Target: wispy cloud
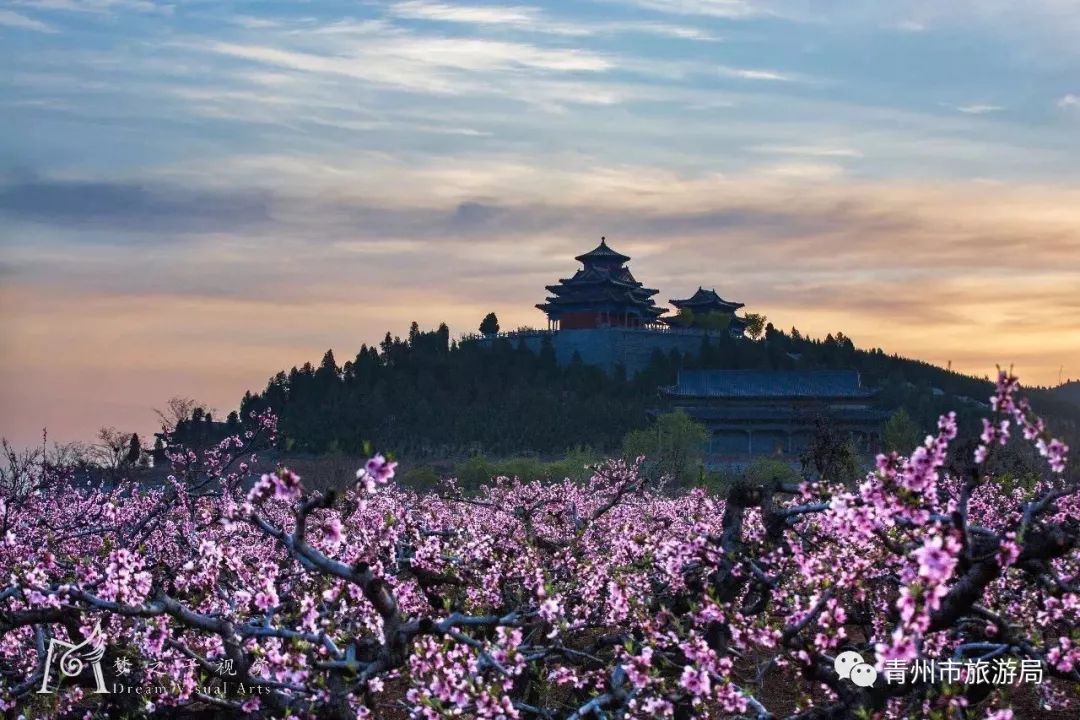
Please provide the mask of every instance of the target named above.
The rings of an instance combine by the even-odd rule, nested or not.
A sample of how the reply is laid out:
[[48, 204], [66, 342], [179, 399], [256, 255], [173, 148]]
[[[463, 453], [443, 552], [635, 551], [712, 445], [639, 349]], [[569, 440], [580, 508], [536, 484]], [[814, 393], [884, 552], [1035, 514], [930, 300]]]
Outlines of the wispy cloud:
[[225, 42], [212, 42], [202, 46], [208, 51], [264, 64], [311, 73], [340, 75], [413, 90], [454, 94], [466, 91], [483, 91], [484, 85], [477, 73], [512, 73], [521, 69], [547, 73], [600, 73], [613, 68], [612, 61], [599, 54], [577, 49], [549, 48], [523, 43], [472, 38], [455, 39], [398, 33], [393, 38], [366, 32], [361, 33], [365, 43], [342, 43], [340, 52], [327, 51], [319, 52], [262, 45]]
[[1004, 110], [1004, 106], [989, 104], [969, 104], [967, 105], [948, 105], [953, 109], [964, 114], [979, 115], [994, 113]]
[[171, 2], [156, 2], [152, 0], [13, 0], [14, 4], [28, 6], [43, 10], [57, 11], [97, 13], [105, 13], [123, 10], [133, 10], [139, 12], [172, 15], [175, 5]]
[[653, 35], [675, 39], [705, 42], [718, 42], [722, 38], [702, 28], [669, 23], [644, 21], [608, 23], [599, 26], [600, 31]]
[[34, 180], [0, 184], [0, 214], [26, 221], [85, 227], [104, 227], [116, 230], [144, 230], [156, 226], [167, 232], [214, 232], [268, 220], [266, 198], [260, 192], [211, 192], [165, 186], [159, 183], [126, 183], [102, 181]]
[[804, 79], [797, 75], [775, 71], [776, 70], [744, 68], [724, 66], [719, 66], [716, 71], [722, 76], [757, 81], [780, 82], [795, 82]]
[[1059, 108], [1066, 109], [1075, 109], [1080, 108], [1080, 95], [1071, 94], [1067, 94], [1060, 98], [1057, 104]]
[[751, 152], [775, 155], [787, 155], [832, 158], [859, 158], [864, 156], [862, 152], [852, 148], [836, 146], [802, 145], [759, 145], [748, 148]]
[[55, 33], [59, 31], [52, 26], [46, 23], [9, 10], [0, 9], [0, 26], [3, 26], [44, 33]]
[[387, 11], [390, 16], [403, 19], [459, 24], [536, 33], [580, 37], [623, 33], [653, 35], [675, 39], [712, 42], [718, 40], [714, 35], [698, 27], [653, 21], [639, 21], [579, 20], [573, 22], [554, 18], [537, 7], [518, 6], [463, 5], [423, 0], [408, 0], [392, 4]]
[[476, 25], [488, 25], [530, 31], [572, 36], [592, 35], [592, 30], [580, 24], [564, 23], [553, 21], [544, 16], [538, 8], [523, 6], [486, 6], [453, 4], [420, 0], [410, 0], [391, 4], [388, 13], [395, 17], [418, 20]]
[[631, 0], [632, 4], [650, 10], [665, 13], [684, 15], [693, 15], [722, 18], [748, 18], [771, 13], [759, 3], [745, 0]]
[[894, 26], [898, 31], [909, 33], [920, 33], [927, 30], [926, 24], [920, 21], [910, 19], [897, 22]]

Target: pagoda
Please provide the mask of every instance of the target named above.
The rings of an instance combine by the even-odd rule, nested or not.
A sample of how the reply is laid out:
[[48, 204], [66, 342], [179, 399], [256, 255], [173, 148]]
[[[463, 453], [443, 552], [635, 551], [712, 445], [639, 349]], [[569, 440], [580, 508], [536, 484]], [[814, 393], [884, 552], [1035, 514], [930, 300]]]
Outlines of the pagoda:
[[547, 315], [550, 329], [590, 329], [608, 327], [642, 327], [655, 326], [664, 310], [656, 306], [652, 298], [659, 290], [644, 288], [624, 265], [631, 259], [608, 247], [604, 237], [598, 247], [574, 258], [584, 266], [568, 279], [560, 279], [559, 284], [545, 287], [552, 294], [546, 301], [535, 306]]
[[[703, 316], [712, 313], [721, 313], [732, 317], [730, 328], [732, 334], [741, 336], [746, 326], [746, 321], [735, 314], [745, 304], [725, 300], [718, 295], [714, 289], [706, 290], [699, 286], [698, 290], [690, 297], [685, 299], [669, 299], [670, 304], [680, 310], [687, 310], [698, 316]], [[663, 322], [671, 326], [678, 326], [681, 320], [677, 315], [673, 317], [664, 318]]]

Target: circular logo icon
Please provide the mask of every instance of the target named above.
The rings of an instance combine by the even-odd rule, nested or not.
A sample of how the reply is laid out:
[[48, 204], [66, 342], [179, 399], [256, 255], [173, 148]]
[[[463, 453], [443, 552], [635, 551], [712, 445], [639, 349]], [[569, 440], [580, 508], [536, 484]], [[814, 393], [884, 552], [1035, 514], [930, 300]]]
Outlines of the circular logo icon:
[[849, 679], [853, 668], [858, 665], [865, 664], [863, 658], [855, 651], [848, 650], [841, 653], [837, 656], [834, 662], [834, 669], [841, 679]]
[[877, 672], [873, 666], [862, 662], [851, 669], [850, 678], [854, 684], [860, 687], [869, 687], [873, 685], [877, 678]]

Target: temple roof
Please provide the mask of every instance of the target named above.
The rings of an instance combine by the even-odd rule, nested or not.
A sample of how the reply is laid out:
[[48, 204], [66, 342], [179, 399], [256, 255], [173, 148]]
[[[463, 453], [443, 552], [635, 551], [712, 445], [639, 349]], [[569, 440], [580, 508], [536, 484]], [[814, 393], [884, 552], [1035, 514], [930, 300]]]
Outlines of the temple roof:
[[677, 384], [665, 390], [668, 395], [687, 397], [744, 398], [869, 398], [875, 394], [873, 390], [862, 387], [858, 372], [851, 370], [812, 370], [790, 371], [728, 370], [681, 370], [678, 376]]
[[652, 298], [659, 291], [643, 286], [624, 265], [630, 258], [611, 249], [603, 238], [600, 245], [591, 251], [575, 258], [585, 265], [571, 277], [560, 279], [558, 284], [545, 286], [552, 296], [536, 306], [549, 314], [576, 309], [608, 309], [614, 307], [618, 311], [632, 311], [644, 316], [655, 318], [666, 312], [657, 306]]
[[613, 250], [606, 245], [606, 238], [602, 237], [601, 242], [598, 246], [589, 252], [575, 257], [575, 259], [587, 265], [597, 261], [607, 263], [616, 262], [620, 265], [630, 260], [630, 257], [621, 254]]
[[658, 307], [647, 296], [643, 297], [639, 294], [627, 289], [608, 286], [596, 286], [589, 288], [562, 288], [545, 302], [536, 306], [545, 311], [557, 307], [565, 311], [573, 307], [603, 309], [611, 307], [631, 308], [644, 315], [656, 318], [665, 311]]
[[718, 295], [714, 290], [705, 290], [700, 285], [698, 289], [690, 298], [684, 299], [670, 299], [669, 302], [676, 307], [681, 309], [685, 307], [691, 309], [698, 307], [715, 309], [719, 309], [730, 312], [738, 309], [744, 307], [744, 304], [725, 300]]

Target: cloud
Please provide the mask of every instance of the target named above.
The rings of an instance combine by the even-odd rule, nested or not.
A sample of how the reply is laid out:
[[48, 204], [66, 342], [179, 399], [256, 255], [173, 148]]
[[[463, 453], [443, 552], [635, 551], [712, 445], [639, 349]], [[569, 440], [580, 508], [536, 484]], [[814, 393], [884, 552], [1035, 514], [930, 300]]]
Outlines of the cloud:
[[904, 20], [895, 24], [895, 28], [901, 32], [912, 33], [918, 33], [925, 32], [927, 28], [925, 23], [915, 20]]
[[1003, 106], [988, 104], [968, 104], [970, 105], [949, 106], [961, 113], [973, 115], [980, 115], [998, 112], [1005, 109]]
[[10, 27], [44, 33], [58, 33], [57, 29], [46, 23], [9, 10], [0, 9], [0, 26]]
[[635, 21], [633, 22], [618, 22], [606, 23], [599, 26], [599, 31], [612, 32], [619, 32], [654, 35], [662, 37], [703, 42], [717, 42], [721, 38], [699, 27], [659, 22]]
[[538, 8], [522, 6], [475, 6], [413, 0], [391, 4], [389, 14], [399, 18], [437, 22], [477, 25], [487, 25], [526, 31], [573, 36], [589, 35], [593, 32], [587, 27], [577, 24], [555, 22], [545, 18]]
[[577, 49], [549, 48], [523, 43], [472, 38], [449, 38], [401, 35], [392, 38], [365, 32], [357, 41], [344, 43], [340, 53], [306, 51], [263, 45], [214, 41], [201, 46], [211, 52], [272, 66], [316, 74], [343, 76], [407, 90], [446, 94], [477, 93], [490, 92], [481, 74], [513, 74], [525, 71], [544, 74], [583, 73], [601, 73], [613, 68], [612, 61], [599, 54]]
[[795, 82], [799, 80], [798, 76], [779, 72], [772, 70], [742, 68], [721, 66], [716, 69], [723, 76], [749, 80], [776, 82]]
[[173, 13], [174, 6], [172, 2], [157, 3], [152, 0], [14, 0], [14, 4], [29, 6], [39, 10], [94, 13], [110, 13], [117, 10], [130, 10], [146, 13], [155, 13], [169, 15]]
[[1071, 109], [1080, 108], [1080, 96], [1073, 94], [1067, 94], [1060, 98], [1057, 104], [1059, 108], [1066, 109]]
[[618, 33], [647, 34], [676, 39], [709, 42], [718, 40], [715, 36], [698, 27], [651, 21], [617, 21], [597, 20], [568, 22], [551, 18], [537, 7], [525, 6], [500, 6], [462, 5], [420, 0], [393, 3], [388, 10], [388, 14], [396, 18], [468, 25], [546, 34], [582, 37]]
[[[868, 182], [847, 179], [830, 165], [803, 163], [762, 166], [741, 174], [692, 176], [640, 166], [581, 167], [576, 165], [537, 167], [526, 163], [458, 158], [413, 164], [342, 158], [339, 164], [306, 164], [301, 158], [281, 158], [274, 163], [267, 158], [216, 159], [217, 184], [192, 185], [193, 179], [207, 177], [199, 168], [136, 183], [76, 182], [41, 179], [13, 181], [0, 188], [0, 211], [16, 218], [65, 227], [88, 225], [144, 233], [270, 232], [276, 237], [322, 238], [321, 242], [403, 240], [497, 245], [513, 238], [534, 239], [549, 234], [566, 237], [606, 234], [638, 241], [663, 238], [692, 244], [722, 232], [753, 243], [753, 251], [723, 261], [750, 268], [765, 258], [784, 264], [795, 244], [811, 243], [813, 252], [799, 251], [799, 262], [824, 269], [841, 266], [852, 273], [876, 272], [882, 265], [933, 273], [946, 268], [961, 275], [975, 268], [1056, 270], [1080, 253], [1080, 190], [1037, 186], [1006, 186], [982, 183], [932, 183]], [[895, 257], [899, 238], [907, 254]], [[274, 179], [273, 184], [254, 184], [258, 177]]]
[[268, 217], [267, 199], [260, 192], [209, 192], [152, 184], [84, 181], [30, 180], [0, 184], [0, 214], [23, 221], [90, 228], [97, 227], [167, 233], [176, 233], [216, 231], [266, 221]]
[[751, 152], [774, 155], [788, 155], [831, 158], [858, 158], [863, 157], [863, 153], [856, 149], [838, 146], [798, 145], [759, 145], [748, 148]]
[[631, 4], [649, 10], [664, 13], [680, 15], [693, 15], [731, 19], [737, 19], [755, 17], [772, 13], [759, 3], [742, 0], [631, 0]]

